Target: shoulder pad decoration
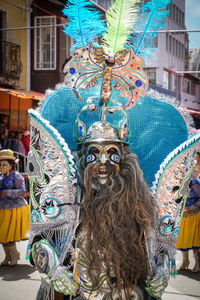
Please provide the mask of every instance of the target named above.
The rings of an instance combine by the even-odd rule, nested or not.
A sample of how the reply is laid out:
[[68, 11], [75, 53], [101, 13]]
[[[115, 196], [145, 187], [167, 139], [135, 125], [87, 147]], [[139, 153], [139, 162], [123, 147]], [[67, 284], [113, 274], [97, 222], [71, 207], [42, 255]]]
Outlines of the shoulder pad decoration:
[[78, 223], [79, 213], [79, 204], [77, 201], [77, 193], [75, 185], [76, 180], [73, 157], [67, 145], [56, 129], [51, 126], [48, 121], [44, 120], [36, 111], [30, 109], [29, 113], [31, 118], [31, 145], [28, 157], [28, 175], [30, 183], [31, 213], [31, 230], [33, 237], [37, 234], [42, 234], [45, 238], [50, 237], [52, 243], [54, 243], [57, 251], [57, 255], [61, 256], [61, 260], [65, 257], [74, 235]]
[[200, 139], [200, 132], [182, 144], [169, 154], [161, 165], [155, 177], [155, 181], [153, 185], [152, 190], [159, 204], [159, 214], [160, 222], [158, 226], [158, 232], [157, 239], [161, 242], [175, 247], [179, 232], [179, 225], [182, 217], [186, 199], [189, 194], [190, 188], [190, 184], [194, 177], [193, 168], [193, 164], [195, 155], [198, 148], [198, 144]]

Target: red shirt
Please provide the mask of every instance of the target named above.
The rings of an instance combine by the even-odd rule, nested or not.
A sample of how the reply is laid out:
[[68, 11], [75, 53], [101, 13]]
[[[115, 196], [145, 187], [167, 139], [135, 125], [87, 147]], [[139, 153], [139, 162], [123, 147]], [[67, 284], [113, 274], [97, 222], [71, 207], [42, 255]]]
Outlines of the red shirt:
[[25, 147], [26, 156], [27, 156], [30, 148], [30, 137], [28, 136], [23, 136], [22, 140]]

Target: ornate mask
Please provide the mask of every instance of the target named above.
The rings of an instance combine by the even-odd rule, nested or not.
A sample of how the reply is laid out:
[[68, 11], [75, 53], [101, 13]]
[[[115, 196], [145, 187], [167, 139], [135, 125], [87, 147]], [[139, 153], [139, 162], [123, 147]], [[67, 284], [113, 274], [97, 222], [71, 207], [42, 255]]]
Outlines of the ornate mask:
[[99, 167], [97, 175], [97, 178], [100, 184], [106, 184], [107, 181], [110, 174], [109, 169], [109, 164], [114, 165], [118, 173], [120, 169], [119, 163], [120, 165], [121, 152], [119, 146], [115, 144], [107, 142], [108, 143], [95, 143], [89, 144], [88, 148], [87, 146], [86, 161], [87, 167], [91, 164], [95, 165], [99, 162]]

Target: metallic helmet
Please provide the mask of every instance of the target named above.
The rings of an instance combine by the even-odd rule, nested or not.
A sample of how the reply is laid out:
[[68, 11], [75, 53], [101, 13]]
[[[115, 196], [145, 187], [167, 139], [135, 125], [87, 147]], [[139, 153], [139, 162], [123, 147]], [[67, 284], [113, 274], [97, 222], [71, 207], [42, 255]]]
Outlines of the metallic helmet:
[[86, 138], [83, 143], [100, 142], [112, 141], [115, 142], [123, 142], [121, 138], [120, 140], [119, 134], [117, 129], [110, 124], [106, 122], [106, 123], [100, 121], [92, 124], [89, 128], [87, 132]]

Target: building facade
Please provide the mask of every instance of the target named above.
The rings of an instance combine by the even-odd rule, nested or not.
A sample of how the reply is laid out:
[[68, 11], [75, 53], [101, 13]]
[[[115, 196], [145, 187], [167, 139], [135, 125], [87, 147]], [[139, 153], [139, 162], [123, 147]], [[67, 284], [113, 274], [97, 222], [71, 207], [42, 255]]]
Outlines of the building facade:
[[[172, 0], [168, 6], [169, 14], [166, 20], [166, 27], [164, 28], [165, 32], [158, 34], [154, 41], [154, 45], [157, 49], [151, 58], [146, 59], [145, 64], [147, 73], [151, 87], [161, 92], [177, 98], [177, 103], [185, 106], [191, 113], [194, 118], [196, 127], [200, 128], [200, 76], [196, 75], [195, 71], [200, 71], [200, 49], [195, 49], [189, 50], [189, 38], [187, 32], [170, 32], [170, 30], [186, 31], [185, 20], [185, 0]], [[106, 9], [109, 7], [110, 1], [104, 0], [98, 0], [98, 4]], [[150, 0], [142, 0], [143, 5]]]
[[[187, 35], [184, 33], [178, 33], [178, 34], [167, 32], [158, 34], [156, 45], [157, 45], [158, 51], [154, 53], [153, 57], [147, 60], [146, 64], [148, 76], [151, 83], [171, 91], [176, 92], [178, 78], [180, 82], [180, 75], [177, 74], [176, 71], [183, 71], [185, 68], [185, 62], [188, 51]], [[167, 8], [170, 12], [167, 18], [165, 30], [185, 30], [185, 0], [173, 0]]]
[[[65, 61], [70, 55], [71, 39], [64, 34], [63, 29], [63, 24], [67, 22], [67, 18], [63, 17], [62, 10], [67, 1], [63, 0], [12, 0], [6, 1], [0, 0], [0, 29], [10, 28], [7, 30], [0, 30], [0, 60], [3, 62], [0, 65], [0, 85], [2, 86], [42, 92], [49, 88], [54, 88], [57, 83], [63, 81], [64, 75], [62, 71], [62, 66]], [[151, 86], [176, 97], [178, 101], [186, 105], [189, 109], [200, 110], [200, 100], [199, 77], [192, 73], [186, 75], [185, 71], [192, 70], [198, 71], [200, 68], [200, 59], [199, 50], [193, 50], [189, 52], [189, 41], [187, 33], [183, 32], [175, 33], [171, 33], [170, 30], [185, 30], [185, 0], [172, 0], [170, 5], [168, 5], [169, 14], [166, 21], [167, 25], [164, 29], [169, 32], [159, 33], [154, 43], [158, 50], [151, 59], [146, 59], [146, 70]], [[95, 2], [104, 11], [108, 8], [111, 2], [110, 0], [99, 0]], [[148, 0], [142, 0], [144, 4]]]
[[[16, 88], [27, 89], [27, 31], [26, 27], [27, 23], [27, 12], [28, 6], [26, 0], [12, 0], [8, 1], [0, 0], [0, 62], [1, 60], [0, 69], [0, 85], [5, 86]], [[25, 29], [21, 30], [14, 29], [20, 27]], [[10, 28], [9, 30], [6, 28]]]
[[190, 49], [189, 54], [190, 59], [189, 62], [189, 70], [188, 68], [189, 73], [185, 73], [182, 77], [182, 82], [181, 99], [182, 103], [187, 107], [192, 110], [200, 112], [200, 48], [198, 49]]
[[[146, 65], [146, 69], [150, 83], [161, 91], [171, 95], [177, 98], [177, 102], [187, 107], [195, 118], [199, 117], [200, 107], [200, 78], [195, 75], [192, 71], [198, 71], [200, 67], [200, 60], [199, 49], [189, 50], [189, 38], [187, 33], [183, 32], [175, 33], [171, 33], [170, 30], [186, 30], [185, 21], [185, 0], [172, 0], [170, 5], [168, 5], [169, 14], [167, 18], [165, 30], [169, 32], [159, 33], [156, 42], [158, 50], [151, 59], [147, 59]], [[143, 0], [143, 3], [148, 1]]]
[[71, 46], [71, 42], [70, 38], [65, 35], [63, 31], [63, 24], [67, 21], [62, 14], [62, 10], [66, 1], [48, 0], [35, 0], [31, 6], [32, 10], [31, 17], [31, 26], [35, 28], [31, 32], [31, 88], [40, 92], [44, 92], [46, 89], [55, 87], [56, 83], [63, 81], [62, 66], [65, 60], [69, 55], [69, 50]]
[[23, 91], [30, 90], [30, 42], [30, 6], [31, 0], [10, 0], [8, 1], [0, 0], [0, 116], [7, 119], [7, 123], [6, 126], [9, 131], [21, 131], [29, 129], [29, 124], [28, 109], [36, 106], [38, 102], [42, 97], [42, 95], [33, 91], [25, 92]]

